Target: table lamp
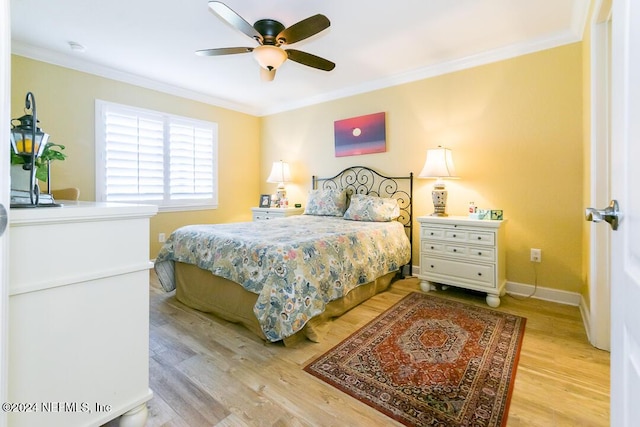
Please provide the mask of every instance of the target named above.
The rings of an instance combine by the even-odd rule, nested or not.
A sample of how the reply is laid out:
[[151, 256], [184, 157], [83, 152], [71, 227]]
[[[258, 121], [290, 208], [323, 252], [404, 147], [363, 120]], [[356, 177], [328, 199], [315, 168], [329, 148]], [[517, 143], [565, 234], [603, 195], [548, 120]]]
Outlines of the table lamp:
[[432, 198], [434, 206], [434, 211], [431, 216], [448, 216], [446, 212], [447, 192], [443, 179], [453, 179], [457, 178], [452, 158], [451, 150], [439, 146], [438, 148], [427, 150], [426, 160], [423, 168], [419, 175], [420, 178], [427, 178], [436, 179], [432, 192]]
[[273, 162], [271, 172], [267, 180], [268, 183], [278, 183], [277, 192], [277, 199], [280, 200], [284, 199], [286, 195], [285, 183], [291, 181], [291, 176], [289, 164], [285, 162], [281, 161]]

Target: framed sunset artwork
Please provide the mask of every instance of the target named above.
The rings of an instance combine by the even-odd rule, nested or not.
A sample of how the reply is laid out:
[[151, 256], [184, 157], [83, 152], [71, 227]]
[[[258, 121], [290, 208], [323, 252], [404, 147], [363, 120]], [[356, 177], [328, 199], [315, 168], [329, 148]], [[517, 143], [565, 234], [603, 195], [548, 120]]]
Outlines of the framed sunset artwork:
[[339, 157], [386, 152], [386, 137], [385, 116], [385, 112], [381, 112], [347, 119], [339, 120], [334, 122], [335, 142], [335, 157]]

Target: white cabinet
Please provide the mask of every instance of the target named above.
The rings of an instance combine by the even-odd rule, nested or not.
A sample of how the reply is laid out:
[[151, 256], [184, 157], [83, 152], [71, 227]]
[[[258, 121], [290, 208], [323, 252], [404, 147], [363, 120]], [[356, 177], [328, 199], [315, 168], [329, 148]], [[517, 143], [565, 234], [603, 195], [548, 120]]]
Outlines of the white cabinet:
[[505, 220], [478, 220], [465, 217], [446, 217], [425, 216], [416, 218], [420, 225], [420, 269], [421, 289], [427, 293], [431, 288], [431, 282], [487, 292], [486, 303], [494, 308], [500, 305], [500, 296], [504, 295], [506, 282], [505, 267]]
[[157, 212], [156, 206], [94, 203], [89, 202], [65, 202], [63, 207], [47, 207], [27, 209], [10, 209], [10, 234], [8, 388], [8, 402], [31, 405], [32, 412], [25, 412], [26, 407], [16, 408], [8, 413], [9, 426], [99, 426], [121, 415], [123, 426], [145, 425], [147, 415], [146, 402], [153, 396], [149, 386], [149, 218]]
[[282, 218], [294, 215], [299, 215], [304, 212], [304, 208], [256, 208], [252, 208], [253, 221], [262, 220], [267, 220], [277, 218]]

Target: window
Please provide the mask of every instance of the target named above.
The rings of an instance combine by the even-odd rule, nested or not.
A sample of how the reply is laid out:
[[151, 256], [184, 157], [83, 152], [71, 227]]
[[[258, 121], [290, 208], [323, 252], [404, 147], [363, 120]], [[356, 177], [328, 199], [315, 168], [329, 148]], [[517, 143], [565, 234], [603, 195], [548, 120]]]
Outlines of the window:
[[96, 200], [107, 202], [125, 202], [158, 204], [160, 210], [208, 209], [217, 207], [217, 124], [193, 119], [96, 100]]

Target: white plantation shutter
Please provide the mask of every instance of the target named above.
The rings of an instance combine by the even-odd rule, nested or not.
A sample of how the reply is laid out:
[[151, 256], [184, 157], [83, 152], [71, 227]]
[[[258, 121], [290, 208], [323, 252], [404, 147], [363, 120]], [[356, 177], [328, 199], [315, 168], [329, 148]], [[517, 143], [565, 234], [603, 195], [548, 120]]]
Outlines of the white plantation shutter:
[[164, 143], [164, 134], [162, 118], [145, 117], [132, 113], [105, 111], [105, 140], [106, 196], [105, 201], [128, 201], [135, 202], [151, 200], [163, 201], [164, 185], [163, 181]]
[[110, 103], [97, 100], [96, 108], [96, 199], [100, 201], [117, 202], [154, 203], [159, 205], [162, 210], [209, 209], [217, 206], [217, 124]]
[[170, 143], [170, 173], [171, 177], [170, 188], [171, 197], [175, 199], [196, 198], [208, 198], [213, 190], [213, 180], [211, 168], [214, 156], [212, 144], [213, 129], [195, 127], [175, 119], [170, 125], [169, 137]]

